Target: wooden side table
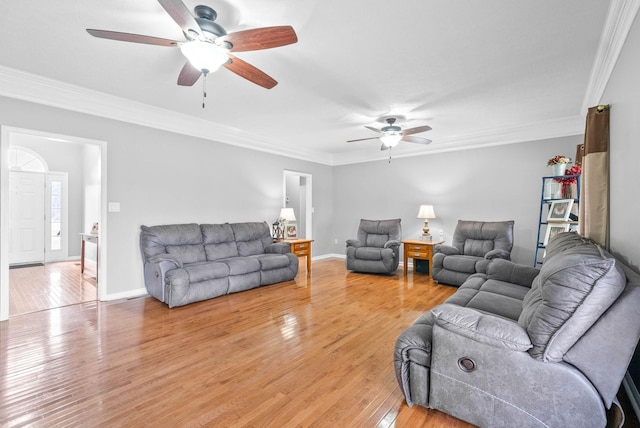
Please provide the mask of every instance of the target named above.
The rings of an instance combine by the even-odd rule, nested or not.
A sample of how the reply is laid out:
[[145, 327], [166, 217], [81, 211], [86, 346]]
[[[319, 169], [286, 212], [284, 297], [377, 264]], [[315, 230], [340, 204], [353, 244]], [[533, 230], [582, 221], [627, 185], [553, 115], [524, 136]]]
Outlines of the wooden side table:
[[[433, 251], [433, 247], [436, 245], [445, 242], [441, 240], [437, 241], [409, 240], [403, 240], [403, 263], [404, 275], [406, 278], [408, 271], [408, 258], [413, 258], [415, 264], [415, 260], [427, 260], [429, 271], [429, 277], [431, 277]], [[414, 270], [415, 272], [415, 265]]]
[[85, 242], [91, 242], [96, 244], [96, 284], [98, 281], [98, 258], [99, 248], [98, 244], [99, 238], [97, 234], [84, 233], [80, 233], [81, 237], [81, 273], [83, 273], [85, 268]]
[[310, 274], [311, 270], [311, 264], [312, 244], [313, 240], [307, 239], [287, 239], [286, 242], [289, 242], [291, 246], [291, 252], [300, 258], [301, 257], [306, 257], [307, 274]]

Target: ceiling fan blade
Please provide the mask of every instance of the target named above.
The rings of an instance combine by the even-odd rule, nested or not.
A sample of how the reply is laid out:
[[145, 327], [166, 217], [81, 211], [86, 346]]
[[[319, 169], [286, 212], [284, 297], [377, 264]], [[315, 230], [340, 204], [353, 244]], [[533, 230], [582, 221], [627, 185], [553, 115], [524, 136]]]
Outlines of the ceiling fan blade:
[[379, 139], [379, 137], [368, 137], [370, 138], [365, 138], [350, 140], [347, 141], [347, 143], [362, 141], [369, 140]]
[[404, 135], [401, 141], [404, 141], [412, 143], [423, 144], [428, 144], [432, 142], [432, 140], [420, 137], [410, 136]]
[[193, 86], [200, 76], [201, 76], [202, 72], [191, 65], [191, 64], [188, 60], [183, 67], [179, 75], [178, 79], [177, 84], [181, 86]]
[[277, 81], [276, 81], [265, 73], [246, 62], [234, 56], [228, 55], [231, 61], [223, 64], [224, 67], [236, 74], [254, 83], [267, 89], [270, 89], [277, 85]]
[[177, 47], [180, 42], [173, 40], [129, 33], [92, 29], [85, 29], [89, 34], [95, 37], [114, 40], [162, 46], [173, 47]]
[[185, 34], [192, 39], [199, 37], [202, 33], [200, 28], [197, 22], [184, 3], [180, 0], [157, 0], [160, 4], [171, 17], [181, 28]]
[[291, 26], [274, 26], [240, 31], [216, 38], [217, 45], [226, 42], [231, 43], [230, 51], [235, 52], [249, 51], [266, 49], [278, 47], [295, 43], [298, 41], [297, 36], [294, 30]]
[[430, 126], [423, 126], [407, 129], [402, 131], [404, 136], [405, 135], [410, 135], [414, 134], [428, 131], [432, 129]]
[[366, 128], [377, 133], [381, 133], [382, 131], [376, 128], [369, 126], [365, 126], [365, 128]]

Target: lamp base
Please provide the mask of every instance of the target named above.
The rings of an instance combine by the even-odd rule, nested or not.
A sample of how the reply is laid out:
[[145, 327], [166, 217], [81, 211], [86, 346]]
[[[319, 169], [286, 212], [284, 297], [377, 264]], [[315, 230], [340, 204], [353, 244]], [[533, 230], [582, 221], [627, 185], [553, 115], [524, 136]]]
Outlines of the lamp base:
[[432, 241], [433, 239], [432, 235], [423, 233], [420, 238], [421, 240], [426, 241]]

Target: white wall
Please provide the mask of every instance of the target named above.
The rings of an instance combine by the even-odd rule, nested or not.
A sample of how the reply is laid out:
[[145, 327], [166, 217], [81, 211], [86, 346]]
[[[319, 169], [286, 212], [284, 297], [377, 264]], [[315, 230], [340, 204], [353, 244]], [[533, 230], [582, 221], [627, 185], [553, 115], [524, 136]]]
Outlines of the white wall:
[[[640, 71], [640, 19], [637, 15], [602, 99], [602, 103], [611, 104], [610, 119], [610, 251], [622, 258], [635, 270], [640, 272], [640, 246], [638, 242], [640, 235], [640, 225], [636, 220], [640, 215], [640, 200], [637, 196], [638, 192], [640, 152], [640, 83], [638, 78]], [[629, 368], [632, 399], [636, 405], [640, 405], [638, 394], [640, 390], [640, 347], [637, 347]]]
[[107, 200], [121, 203], [121, 212], [108, 214], [108, 233], [106, 237], [108, 256], [107, 295], [117, 295], [144, 288], [139, 245], [139, 225], [193, 222], [221, 222], [266, 221], [270, 224], [277, 218], [283, 199], [283, 169], [301, 171], [313, 175], [313, 200], [315, 204], [313, 234], [317, 238], [314, 244], [314, 254], [328, 254], [331, 249], [328, 241], [321, 238], [332, 225], [332, 170], [327, 166], [245, 149], [200, 139], [12, 99], [0, 97], [1, 121], [3, 125], [107, 141], [108, 189]]
[[624, 258], [636, 271], [640, 271], [640, 246], [637, 241], [640, 236], [640, 225], [635, 219], [640, 216], [640, 200], [637, 196], [638, 192], [640, 153], [640, 84], [639, 79], [640, 71], [640, 19], [636, 16], [634, 24], [630, 32], [604, 94], [601, 103], [611, 104], [610, 119], [610, 245], [611, 251]]
[[[100, 213], [100, 194], [101, 184], [100, 151], [99, 147], [95, 145], [84, 144], [82, 153], [83, 177], [83, 207], [82, 232], [89, 233], [95, 223], [99, 223]], [[95, 261], [97, 249], [95, 245], [86, 245], [85, 252], [86, 259]]]
[[575, 158], [576, 146], [582, 142], [582, 136], [569, 137], [472, 150], [429, 155], [376, 162], [334, 167], [334, 219], [333, 238], [339, 242], [334, 247], [335, 253], [343, 253], [346, 238], [355, 238], [360, 218], [373, 219], [402, 218], [403, 239], [418, 238], [422, 232], [423, 220], [416, 218], [420, 204], [432, 204], [437, 218], [429, 221], [431, 234], [436, 238], [443, 229], [445, 242], [450, 243], [458, 219], [488, 221], [515, 220], [513, 261], [533, 266], [540, 205], [541, 177], [550, 173], [546, 165], [548, 159], [558, 154]]

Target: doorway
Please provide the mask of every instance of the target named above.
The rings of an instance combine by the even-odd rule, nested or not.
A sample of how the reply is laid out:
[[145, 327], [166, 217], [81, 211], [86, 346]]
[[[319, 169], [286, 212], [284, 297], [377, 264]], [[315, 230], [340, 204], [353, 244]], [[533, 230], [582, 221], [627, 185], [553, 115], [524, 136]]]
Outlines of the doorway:
[[[80, 233], [89, 231], [93, 223], [100, 222], [100, 235], [106, 234], [106, 142], [70, 136], [12, 127], [2, 126], [0, 136], [0, 184], [2, 192], [0, 196], [0, 321], [9, 318], [10, 281], [9, 266], [10, 243], [9, 232], [12, 220], [11, 212], [10, 191], [9, 149], [11, 145], [28, 146], [23, 142], [38, 140], [45, 151], [62, 152], [67, 148], [80, 155], [74, 157], [76, 161], [75, 172], [68, 184], [64, 174], [52, 173], [44, 178], [48, 186], [45, 193], [45, 205], [51, 206], [51, 210], [46, 210], [47, 217], [42, 234], [46, 247], [44, 261], [61, 260], [68, 265], [77, 262], [79, 271]], [[97, 292], [97, 300], [106, 300], [107, 276], [106, 242], [102, 241], [99, 250], [100, 254], [95, 254], [95, 260], [99, 260], [100, 282]], [[63, 199], [63, 194], [69, 194], [74, 192], [81, 194], [69, 205], [68, 225], [57, 210]], [[64, 230], [68, 231], [68, 239], [63, 239]], [[69, 185], [75, 186], [74, 190], [64, 190]], [[63, 170], [67, 169], [49, 165], [54, 169]], [[56, 159], [66, 158], [58, 153]], [[59, 276], [59, 272], [48, 276]]]
[[283, 187], [283, 207], [292, 208], [298, 223], [297, 228], [297, 233], [300, 238], [312, 239], [312, 215], [313, 211], [312, 202], [312, 174], [288, 170], [284, 170]]

